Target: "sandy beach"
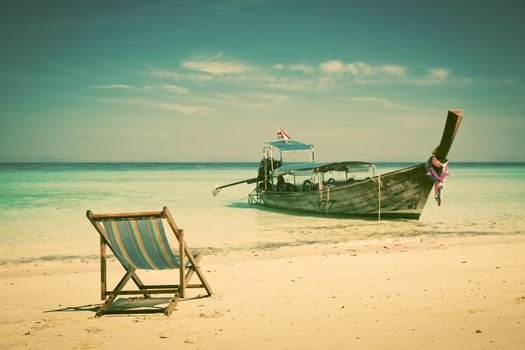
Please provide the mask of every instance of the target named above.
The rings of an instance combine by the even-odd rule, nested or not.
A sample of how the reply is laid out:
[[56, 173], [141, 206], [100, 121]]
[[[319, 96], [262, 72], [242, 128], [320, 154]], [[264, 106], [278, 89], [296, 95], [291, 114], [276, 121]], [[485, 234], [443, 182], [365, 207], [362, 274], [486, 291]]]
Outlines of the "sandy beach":
[[[0, 335], [0, 350], [77, 350], [81, 349], [134, 350], [261, 350], [363, 350], [525, 350], [525, 54], [525, 1], [297, 1], [253, 0], [45, 1], [4, 1], [0, 2]], [[130, 267], [153, 268], [136, 272]]]
[[[86, 349], [147, 348], [166, 349], [178, 348], [199, 349], [305, 349], [322, 348], [349, 349], [524, 349], [525, 343], [525, 235], [441, 236], [425, 236], [356, 241], [333, 244], [314, 244], [212, 254], [205, 256], [202, 266], [215, 293], [211, 298], [188, 299], [180, 302], [170, 318], [160, 314], [114, 315], [95, 318], [94, 311], [99, 304], [99, 268], [97, 260], [8, 264], [0, 268], [1, 313], [0, 334], [0, 349]], [[173, 272], [156, 271], [142, 273], [145, 280], [168, 282]], [[110, 265], [110, 278], [120, 278], [122, 268], [114, 261]]]

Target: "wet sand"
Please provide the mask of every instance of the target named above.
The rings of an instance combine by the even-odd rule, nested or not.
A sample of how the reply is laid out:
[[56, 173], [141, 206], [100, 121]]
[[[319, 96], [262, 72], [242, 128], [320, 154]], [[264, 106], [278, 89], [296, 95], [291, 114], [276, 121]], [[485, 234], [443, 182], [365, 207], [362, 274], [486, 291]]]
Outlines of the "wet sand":
[[[0, 336], [0, 349], [140, 349], [187, 349], [314, 349], [525, 349], [525, 234], [496, 236], [429, 235], [336, 243], [320, 243], [292, 246], [269, 246], [265, 249], [215, 253], [204, 257], [202, 266], [215, 293], [212, 297], [181, 301], [169, 319], [161, 314], [113, 315], [95, 318], [94, 311], [99, 304], [99, 268], [97, 260], [78, 260], [2, 265], [0, 269]], [[178, 273], [162, 271], [142, 272], [145, 281], [169, 283]], [[122, 276], [122, 268], [112, 261], [109, 273], [113, 283]]]

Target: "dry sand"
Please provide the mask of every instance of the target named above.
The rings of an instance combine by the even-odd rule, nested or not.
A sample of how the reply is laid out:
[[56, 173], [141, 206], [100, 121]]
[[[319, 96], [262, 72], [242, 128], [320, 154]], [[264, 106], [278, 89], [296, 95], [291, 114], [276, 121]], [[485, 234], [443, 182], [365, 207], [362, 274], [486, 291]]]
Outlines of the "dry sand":
[[[421, 237], [360, 241], [326, 245], [307, 245], [206, 256], [201, 264], [215, 292], [214, 297], [181, 301], [170, 318], [157, 314], [105, 316], [95, 319], [93, 311], [99, 303], [99, 282], [98, 261], [41, 262], [0, 267], [1, 312], [0, 317], [0, 349], [242, 349], [525, 349], [525, 235], [441, 237], [428, 235]], [[146, 281], [167, 283], [178, 273], [153, 271], [141, 274]], [[122, 275], [122, 269], [114, 261], [109, 271], [114, 281]]]

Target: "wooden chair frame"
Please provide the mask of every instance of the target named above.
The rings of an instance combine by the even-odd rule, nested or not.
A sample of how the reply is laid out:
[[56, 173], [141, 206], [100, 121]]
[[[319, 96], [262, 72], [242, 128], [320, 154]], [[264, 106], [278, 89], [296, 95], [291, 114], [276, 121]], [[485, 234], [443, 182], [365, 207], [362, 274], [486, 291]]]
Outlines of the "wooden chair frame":
[[[152, 294], [174, 294], [164, 311], [165, 316], [170, 315], [180, 299], [186, 297], [186, 288], [204, 288], [208, 296], [212, 295], [212, 290], [205, 278], [198, 264], [202, 258], [202, 253], [193, 255], [185, 242], [183, 229], [178, 228], [168, 208], [164, 207], [162, 211], [154, 212], [125, 213], [109, 214], [95, 214], [90, 210], [86, 211], [86, 216], [100, 235], [101, 292], [101, 300], [105, 300], [98, 310], [95, 316], [99, 317], [108, 312], [109, 308], [119, 295], [143, 295], [147, 298], [150, 298]], [[107, 290], [107, 246], [118, 257], [110, 243], [106, 232], [100, 220], [105, 219], [129, 219], [133, 218], [159, 218], [166, 219], [179, 244], [178, 248], [179, 262], [179, 283], [171, 285], [145, 285], [136, 274], [137, 269], [133, 267], [127, 268], [124, 263], [117, 259], [127, 272], [117, 284], [113, 290]], [[139, 290], [122, 290], [130, 279], [134, 282]], [[194, 273], [198, 276], [201, 284], [188, 284]]]

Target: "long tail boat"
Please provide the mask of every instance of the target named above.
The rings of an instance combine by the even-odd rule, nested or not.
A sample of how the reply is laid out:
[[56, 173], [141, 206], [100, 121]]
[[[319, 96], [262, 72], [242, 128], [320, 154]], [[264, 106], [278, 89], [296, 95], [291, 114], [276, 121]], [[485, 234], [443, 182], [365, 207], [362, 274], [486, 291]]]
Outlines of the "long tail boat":
[[[269, 207], [286, 210], [347, 216], [368, 216], [419, 219], [435, 181], [427, 173], [427, 162], [379, 175], [375, 175], [375, 166], [368, 162], [347, 161], [327, 163], [315, 162], [313, 146], [296, 141], [285, 139], [266, 142], [263, 151], [263, 156], [257, 177], [214, 188], [214, 196], [223, 188], [242, 183], [256, 183], [256, 187], [248, 198], [251, 203], [259, 203]], [[441, 162], [445, 162], [450, 149], [463, 117], [462, 110], [449, 110], [443, 134], [439, 145], [432, 154]], [[289, 152], [305, 153], [311, 158], [306, 163], [283, 163], [283, 155]]]

